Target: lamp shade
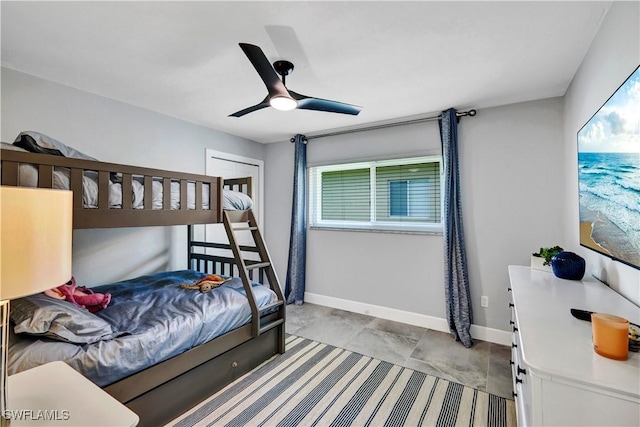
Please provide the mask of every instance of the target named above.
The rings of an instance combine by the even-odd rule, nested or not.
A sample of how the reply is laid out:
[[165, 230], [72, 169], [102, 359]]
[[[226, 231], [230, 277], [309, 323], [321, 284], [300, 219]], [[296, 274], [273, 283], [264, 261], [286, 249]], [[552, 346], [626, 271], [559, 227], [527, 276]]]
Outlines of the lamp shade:
[[69, 281], [72, 275], [72, 192], [61, 190], [2, 186], [0, 190], [0, 260], [0, 300], [9, 300], [41, 292], [61, 285]]

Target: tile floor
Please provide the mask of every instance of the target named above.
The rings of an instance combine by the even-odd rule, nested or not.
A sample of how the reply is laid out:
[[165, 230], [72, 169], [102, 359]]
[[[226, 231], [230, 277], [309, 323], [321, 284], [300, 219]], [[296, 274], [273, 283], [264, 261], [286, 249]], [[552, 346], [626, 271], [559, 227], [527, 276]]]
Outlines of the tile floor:
[[471, 348], [467, 349], [458, 342], [454, 341], [450, 334], [405, 324], [313, 304], [306, 303], [300, 306], [288, 305], [287, 310], [286, 332], [363, 354], [426, 373], [500, 396], [512, 399], [512, 388], [510, 364], [510, 347], [477, 340]]

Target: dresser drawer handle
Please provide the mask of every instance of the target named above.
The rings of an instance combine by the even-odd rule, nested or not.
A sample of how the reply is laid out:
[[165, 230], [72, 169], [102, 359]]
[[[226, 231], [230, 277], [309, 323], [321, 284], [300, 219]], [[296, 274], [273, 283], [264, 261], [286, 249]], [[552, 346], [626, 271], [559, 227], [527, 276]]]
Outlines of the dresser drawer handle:
[[514, 304], [513, 303], [509, 303], [509, 307], [514, 307]]
[[519, 378], [516, 378], [516, 383], [523, 383], [523, 380]]
[[525, 375], [527, 374], [526, 369], [521, 368], [518, 364], [517, 369], [517, 375], [523, 374]]
[[517, 348], [518, 347], [516, 343], [512, 343], [512, 348]]

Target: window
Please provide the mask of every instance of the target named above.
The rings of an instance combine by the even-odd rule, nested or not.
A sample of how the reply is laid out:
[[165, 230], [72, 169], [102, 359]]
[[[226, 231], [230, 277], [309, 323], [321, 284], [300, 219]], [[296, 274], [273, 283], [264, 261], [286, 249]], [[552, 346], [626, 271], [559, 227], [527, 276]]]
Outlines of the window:
[[429, 193], [429, 180], [418, 178], [417, 179], [395, 180], [389, 181], [389, 217], [405, 217], [428, 218], [429, 207], [424, 195]]
[[309, 169], [310, 179], [310, 226], [317, 228], [331, 228], [431, 232], [442, 232], [441, 217], [441, 156], [422, 157], [313, 167]]

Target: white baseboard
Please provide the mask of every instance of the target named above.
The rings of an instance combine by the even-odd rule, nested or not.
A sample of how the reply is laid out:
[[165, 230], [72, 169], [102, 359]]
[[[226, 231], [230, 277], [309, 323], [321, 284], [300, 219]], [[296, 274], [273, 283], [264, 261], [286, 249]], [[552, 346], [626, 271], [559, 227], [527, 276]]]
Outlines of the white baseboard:
[[[374, 305], [364, 303], [316, 294], [305, 292], [305, 301], [309, 303], [371, 316], [448, 333], [449, 329], [447, 321], [441, 318]], [[512, 334], [507, 331], [499, 330], [476, 325], [472, 325], [470, 331], [473, 338], [476, 339], [503, 345], [511, 345], [512, 341]]]
[[490, 328], [482, 326], [472, 324], [471, 327], [470, 332], [473, 338], [484, 341], [490, 342], [507, 346], [511, 346], [513, 342], [512, 332]]

